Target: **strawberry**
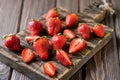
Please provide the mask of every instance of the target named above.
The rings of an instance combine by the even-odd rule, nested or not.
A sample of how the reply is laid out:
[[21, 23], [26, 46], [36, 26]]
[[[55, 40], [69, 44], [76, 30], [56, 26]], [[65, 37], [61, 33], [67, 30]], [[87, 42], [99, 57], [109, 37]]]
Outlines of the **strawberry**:
[[65, 66], [70, 66], [72, 63], [69, 56], [67, 52], [63, 51], [62, 49], [58, 49], [57, 51], [56, 49], [56, 56], [57, 60]]
[[67, 28], [68, 28], [76, 24], [77, 24], [78, 20], [78, 16], [76, 14], [72, 13], [66, 16], [66, 18], [65, 23]]
[[50, 9], [47, 13], [45, 19], [46, 17], [46, 20], [50, 18], [58, 17], [58, 14], [56, 10], [54, 9]]
[[48, 53], [50, 46], [49, 41], [44, 37], [42, 37], [40, 38], [33, 43], [33, 47], [34, 49], [42, 60], [47, 60], [48, 58]]
[[9, 34], [11, 35], [6, 35], [4, 38], [4, 45], [9, 49], [13, 51], [19, 51], [21, 48], [20, 43], [20, 39], [15, 35]]
[[70, 42], [69, 53], [74, 53], [78, 51], [83, 49], [85, 47], [86, 43], [83, 39], [77, 38], [74, 39]]
[[73, 31], [68, 29], [65, 29], [63, 32], [63, 33], [67, 39], [71, 39], [75, 37], [75, 35]]
[[89, 25], [88, 25], [84, 23], [81, 24], [80, 23], [77, 29], [78, 34], [80, 35], [85, 39], [89, 39], [90, 35], [90, 29]]
[[27, 63], [27, 62], [31, 61], [34, 57], [34, 51], [33, 53], [30, 49], [26, 48], [22, 50], [22, 55], [21, 53], [22, 59], [23, 61]]
[[29, 43], [33, 40], [39, 38], [41, 36], [26, 36], [25, 39], [26, 42]]
[[52, 77], [55, 75], [56, 70], [54, 65], [50, 62], [47, 62], [42, 64], [44, 72], [49, 76]]
[[60, 49], [64, 46], [66, 42], [66, 38], [64, 36], [60, 35], [54, 35], [52, 38], [52, 45], [54, 50], [59, 49]]
[[61, 21], [58, 17], [56, 18], [49, 18], [46, 23], [47, 30], [48, 34], [52, 36], [52, 35], [56, 34], [60, 31], [61, 25]]
[[101, 38], [104, 37], [105, 32], [104, 29], [103, 25], [99, 24], [95, 25], [92, 29], [93, 33], [97, 36]]
[[28, 25], [28, 29], [31, 35], [39, 35], [39, 34], [42, 30], [42, 23], [36, 20], [33, 20], [29, 22]]

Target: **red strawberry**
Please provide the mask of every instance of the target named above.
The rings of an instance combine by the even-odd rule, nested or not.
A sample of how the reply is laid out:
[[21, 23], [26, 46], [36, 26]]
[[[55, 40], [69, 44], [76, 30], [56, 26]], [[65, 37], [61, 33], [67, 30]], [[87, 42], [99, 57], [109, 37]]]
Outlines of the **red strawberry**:
[[60, 63], [61, 63], [65, 66], [69, 66], [73, 63], [70, 61], [70, 58], [67, 52], [63, 51], [62, 49], [58, 49], [57, 51], [56, 49], [56, 57]]
[[67, 39], [71, 39], [75, 37], [75, 35], [73, 31], [68, 29], [65, 29], [63, 32], [63, 33]]
[[33, 43], [33, 47], [34, 49], [42, 60], [47, 60], [48, 58], [48, 53], [50, 46], [49, 42], [46, 38], [42, 37], [40, 38]]
[[48, 34], [52, 36], [52, 35], [56, 34], [60, 31], [61, 25], [61, 21], [58, 17], [56, 18], [49, 18], [46, 23], [47, 30]]
[[65, 23], [67, 28], [68, 28], [76, 24], [77, 24], [78, 20], [78, 16], [76, 14], [72, 13], [73, 14], [70, 14], [66, 16], [66, 20]]
[[85, 41], [79, 38], [76, 38], [74, 39], [70, 42], [69, 53], [74, 53], [78, 51], [83, 49], [85, 47], [86, 43]]
[[30, 49], [26, 48], [24, 49], [23, 50], [21, 56], [22, 56], [22, 60], [25, 62], [27, 62], [31, 61], [34, 57], [34, 51], [33, 53]]
[[99, 24], [95, 25], [92, 29], [94, 34], [99, 37], [101, 38], [104, 37], [105, 32], [104, 29], [103, 25]]
[[39, 38], [41, 36], [26, 36], [25, 39], [26, 42], [29, 43], [33, 40]]
[[17, 36], [13, 35], [8, 35], [4, 37], [5, 41], [4, 40], [4, 45], [9, 49], [13, 51], [19, 51], [21, 48], [20, 44], [20, 40]]
[[52, 38], [52, 45], [54, 50], [59, 49], [60, 49], [64, 46], [66, 42], [66, 38], [64, 36], [60, 35], [54, 35]]
[[50, 9], [47, 14], [45, 18], [46, 18], [47, 21], [47, 19], [53, 17], [51, 18], [58, 17], [58, 14], [56, 10], [54, 9]]
[[43, 65], [42, 65], [45, 73], [49, 76], [52, 77], [55, 75], [56, 70], [54, 66], [51, 62], [46, 62], [48, 63], [43, 63]]
[[34, 20], [32, 22], [31, 20], [28, 24], [28, 29], [31, 35], [39, 35], [39, 34], [42, 30], [42, 23], [38, 21]]
[[80, 35], [85, 39], [89, 39], [90, 35], [90, 28], [87, 24], [83, 23], [81, 25], [80, 23], [77, 29], [78, 34]]

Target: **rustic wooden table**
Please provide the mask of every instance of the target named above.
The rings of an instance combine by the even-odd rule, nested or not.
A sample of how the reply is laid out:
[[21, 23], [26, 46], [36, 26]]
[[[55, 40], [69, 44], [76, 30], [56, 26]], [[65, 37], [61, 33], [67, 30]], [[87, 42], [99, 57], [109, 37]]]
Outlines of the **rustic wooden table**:
[[[1, 37], [6, 34], [12, 33], [16, 33], [20, 31], [21, 30], [25, 29], [28, 22], [31, 18], [37, 18], [39, 17], [49, 10], [50, 8], [55, 7], [59, 7], [59, 6], [63, 7], [67, 9], [71, 12], [77, 12], [75, 13], [82, 12], [85, 7], [89, 4], [95, 1], [101, 1], [99, 0], [0, 0], [0, 37]], [[113, 4], [113, 6], [116, 12], [115, 15], [111, 16], [110, 15], [105, 18], [104, 23], [105, 24], [113, 28], [114, 28], [115, 32], [113, 33], [113, 37], [109, 43], [103, 48], [90, 60], [73, 76], [72, 75], [71, 80], [120, 80], [120, 58], [120, 26], [119, 20], [120, 22], [120, 9], [119, 7], [120, 1], [116, 0], [106, 0]], [[22, 74], [0, 62], [0, 80], [30, 80], [30, 79]], [[2, 39], [0, 39], [0, 43], [3, 44]]]

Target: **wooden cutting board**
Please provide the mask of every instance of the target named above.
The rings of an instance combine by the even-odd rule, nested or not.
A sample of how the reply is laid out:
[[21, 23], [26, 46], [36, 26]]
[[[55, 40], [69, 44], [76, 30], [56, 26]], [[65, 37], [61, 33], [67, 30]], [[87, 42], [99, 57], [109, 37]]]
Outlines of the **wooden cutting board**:
[[[36, 55], [34, 60], [32, 62], [28, 63], [24, 63], [21, 58], [21, 52], [14, 52], [9, 50], [2, 45], [0, 47], [0, 61], [1, 61], [11, 67], [24, 74], [33, 80], [67, 80], [76, 72], [98, 51], [108, 43], [112, 37], [113, 29], [109, 28], [110, 27], [105, 26], [105, 34], [104, 38], [98, 38], [91, 34], [91, 35], [90, 39], [85, 42], [87, 42], [87, 46], [81, 51], [80, 51], [73, 55], [69, 54], [73, 63], [73, 65], [69, 67], [66, 67], [61, 64], [54, 58], [50, 60], [55, 65], [56, 69], [56, 73], [55, 77], [52, 77], [52, 78], [48, 76], [42, 71], [42, 67], [41, 64], [48, 61], [43, 61]], [[104, 9], [100, 9], [98, 6], [100, 5], [96, 3], [93, 5], [91, 5], [87, 8], [81, 13], [77, 13], [79, 16], [79, 22], [87, 22], [87, 24], [91, 25], [92, 28], [93, 24], [96, 24], [96, 22], [100, 22], [105, 18], [106, 10]], [[21, 46], [23, 47], [27, 47], [33, 50], [32, 46], [25, 42], [24, 37], [29, 34], [27, 30], [23, 30], [18, 33], [17, 36], [19, 36], [21, 41]], [[62, 26], [63, 30], [65, 26], [64, 24], [65, 16], [70, 12], [62, 8], [55, 8], [58, 10], [60, 17], [61, 18], [63, 22]], [[45, 21], [44, 16], [46, 15], [43, 15], [40, 19], [43, 24], [45, 24]], [[64, 49], [67, 49], [69, 44], [69, 42], [68, 41], [68, 45], [66, 45]], [[71, 29], [76, 33], [76, 28]], [[44, 27], [45, 30], [45, 25], [43, 25]], [[44, 29], [43, 33], [45, 31]]]

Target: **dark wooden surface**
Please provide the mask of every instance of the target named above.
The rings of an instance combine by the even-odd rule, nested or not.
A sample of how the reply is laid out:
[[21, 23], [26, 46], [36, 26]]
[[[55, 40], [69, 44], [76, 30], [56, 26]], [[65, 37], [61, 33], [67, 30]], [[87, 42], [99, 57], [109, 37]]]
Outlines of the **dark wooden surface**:
[[[32, 18], [36, 18], [40, 17], [43, 13], [47, 12], [47, 10], [53, 7], [60, 6], [61, 6], [67, 9], [72, 12], [82, 12], [84, 8], [88, 6], [88, 4], [89, 4], [95, 1], [99, 1], [97, 0], [57, 0], [0, 0], [0, 37], [3, 35], [10, 33], [16, 33], [26, 28], [27, 22]], [[120, 80], [119, 76], [120, 74], [120, 34], [120, 14], [120, 10], [119, 6], [120, 2], [117, 0], [107, 0], [112, 3], [114, 8], [115, 8], [116, 13], [112, 16], [108, 15], [104, 21], [105, 24], [115, 29], [112, 40], [102, 49], [90, 60], [70, 79], [75, 80]], [[0, 80], [30, 80], [30, 79], [7, 66], [2, 63], [0, 63]], [[2, 44], [2, 40], [0, 38], [0, 43]]]

